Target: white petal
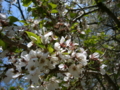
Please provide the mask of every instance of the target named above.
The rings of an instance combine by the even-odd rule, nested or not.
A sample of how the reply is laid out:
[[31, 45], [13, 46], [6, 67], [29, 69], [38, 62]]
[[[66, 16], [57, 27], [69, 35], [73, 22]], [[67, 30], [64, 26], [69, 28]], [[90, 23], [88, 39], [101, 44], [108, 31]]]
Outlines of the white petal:
[[45, 37], [45, 38], [53, 35], [53, 32], [49, 32], [43, 36]]
[[60, 39], [60, 44], [64, 43], [65, 39], [62, 35], [61, 41]]
[[55, 50], [60, 50], [60, 45], [57, 41], [54, 45]]
[[29, 48], [33, 45], [33, 41], [32, 41], [28, 43], [27, 46]]
[[7, 19], [6, 15], [1, 13], [0, 14], [0, 19]]

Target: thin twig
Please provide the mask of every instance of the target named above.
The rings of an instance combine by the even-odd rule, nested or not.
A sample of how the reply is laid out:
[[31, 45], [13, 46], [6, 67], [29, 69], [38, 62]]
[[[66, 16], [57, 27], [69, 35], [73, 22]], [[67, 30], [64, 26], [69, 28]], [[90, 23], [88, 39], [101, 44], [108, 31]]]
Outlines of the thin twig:
[[24, 21], [26, 21], [25, 17], [21, 8], [21, 6], [19, 0], [17, 0], [18, 6], [19, 9], [21, 14]]
[[76, 17], [78, 18], [73, 19], [73, 22], [75, 22], [80, 19], [84, 16], [94, 12], [99, 10], [100, 9], [95, 9], [95, 10], [85, 13], [80, 16]]

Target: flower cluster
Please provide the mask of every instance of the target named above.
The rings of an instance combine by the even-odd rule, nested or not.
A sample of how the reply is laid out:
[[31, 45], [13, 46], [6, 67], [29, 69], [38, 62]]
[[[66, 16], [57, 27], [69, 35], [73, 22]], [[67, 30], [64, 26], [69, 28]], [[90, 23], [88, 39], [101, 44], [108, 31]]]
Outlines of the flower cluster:
[[[75, 79], [75, 80], [82, 77], [86, 71], [86, 67], [90, 61], [88, 59], [94, 59], [98, 58], [100, 62], [99, 56], [97, 53], [91, 54], [93, 55], [88, 55], [87, 51], [83, 48], [79, 46], [79, 44], [73, 41], [72, 40], [70, 35], [69, 35], [58, 37], [51, 31], [47, 32], [44, 30], [43, 29], [43, 33], [39, 30], [30, 31], [28, 32], [25, 27], [10, 26], [3, 29], [3, 30], [8, 36], [11, 40], [11, 36], [12, 37], [16, 38], [18, 34], [22, 35], [25, 33], [27, 33], [28, 37], [31, 39], [26, 39], [29, 41], [25, 42], [20, 42], [25, 45], [26, 45], [28, 49], [27, 50], [23, 49], [21, 51], [14, 53], [10, 51], [4, 50], [2, 51], [0, 56], [1, 58], [6, 57], [8, 57], [8, 63], [3, 63], [4, 65], [2, 66], [6, 68], [2, 70], [4, 72], [0, 75], [3, 75], [4, 78], [1, 79], [6, 83], [10, 81], [12, 79], [24, 79], [25, 81], [30, 83], [30, 85], [29, 89], [42, 90], [42, 89], [49, 90], [55, 90], [59, 88], [60, 89], [63, 87], [69, 87], [73, 79]], [[97, 67], [101, 68], [100, 69], [101, 74], [105, 74], [104, 66], [105, 67], [107, 66], [103, 65], [102, 65]], [[12, 30], [8, 31], [8, 28]], [[2, 49], [2, 47], [0, 47], [1, 51]], [[33, 27], [36, 25], [32, 25]], [[22, 34], [20, 33], [22, 30]], [[37, 22], [38, 21], [34, 22], [37, 23]]]

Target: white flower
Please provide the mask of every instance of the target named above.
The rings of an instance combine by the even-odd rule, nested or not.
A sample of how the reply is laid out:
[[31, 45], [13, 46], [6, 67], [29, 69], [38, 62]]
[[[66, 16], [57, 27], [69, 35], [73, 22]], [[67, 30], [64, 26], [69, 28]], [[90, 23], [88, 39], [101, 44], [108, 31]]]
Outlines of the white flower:
[[47, 85], [46, 89], [49, 90], [57, 90], [55, 89], [59, 88], [59, 84], [61, 81], [56, 79], [56, 77], [52, 77], [51, 79], [50, 77], [50, 80], [47, 84]]
[[11, 77], [15, 74], [13, 73], [14, 69], [12, 68], [10, 69], [8, 69], [5, 75], [7, 76], [3, 79], [4, 82], [7, 83], [13, 78]]
[[71, 55], [73, 59], [76, 55], [76, 52], [74, 50], [71, 54]]
[[66, 67], [64, 64], [62, 64], [58, 65], [58, 66], [61, 71], [65, 71]]
[[0, 52], [4, 51], [3, 50], [2, 46], [0, 46]]
[[13, 74], [12, 78], [17, 78], [22, 74], [18, 73], [14, 75]]
[[82, 53], [76, 53], [76, 56], [79, 62], [80, 63], [85, 66], [86, 64], [87, 66], [87, 58], [86, 60], [87, 57]]
[[36, 86], [32, 85], [30, 87], [29, 86], [27, 90], [44, 90], [44, 87], [40, 86]]
[[21, 53], [21, 59], [22, 57], [25, 61], [29, 61], [30, 59], [30, 55], [26, 53], [28, 52], [24, 51]]
[[52, 30], [51, 32], [49, 32], [43, 36], [46, 38], [53, 35], [53, 34]]
[[85, 35], [85, 32], [83, 31], [81, 31], [81, 34]]
[[60, 40], [60, 44], [64, 43], [65, 39], [63, 36], [62, 36]]
[[0, 14], [0, 19], [4, 20], [7, 19], [6, 15], [1, 13]]
[[24, 77], [25, 80], [30, 81], [30, 79], [33, 83], [38, 84], [39, 76], [41, 73], [38, 68], [37, 70], [36, 68], [36, 72], [34, 74], [30, 74], [25, 76]]
[[59, 58], [55, 55], [54, 54], [50, 56], [50, 61], [54, 67], [59, 63]]
[[28, 65], [26, 67], [28, 70], [30, 74], [32, 74], [36, 73], [37, 68], [36, 64], [38, 63], [37, 59], [36, 61], [34, 60], [30, 60], [28, 63]]
[[103, 63], [100, 67], [100, 71], [103, 76], [105, 73], [106, 73], [104, 68], [108, 66], [104, 64]]
[[71, 79], [69, 78], [73, 78], [74, 77], [70, 74], [72, 73], [65, 73], [66, 76], [65, 76], [63, 80], [65, 81], [69, 81]]
[[56, 50], [60, 50], [60, 48], [61, 48], [59, 43], [57, 41], [54, 45], [54, 49]]
[[65, 43], [66, 43], [66, 46], [70, 46], [71, 40], [72, 39], [68, 39]]
[[29, 52], [30, 59], [31, 58], [37, 57], [36, 51], [32, 50]]
[[39, 70], [43, 70], [43, 72], [45, 68], [42, 66], [44, 66], [48, 64], [48, 60], [43, 58], [39, 58], [41, 59], [37, 61], [39, 62], [35, 65], [37, 66], [41, 69]]
[[80, 73], [83, 71], [82, 66], [83, 65], [78, 65], [72, 64], [69, 68], [68, 70], [71, 74], [72, 75], [75, 77], [79, 77]]
[[0, 30], [2, 30], [2, 27], [0, 25]]
[[83, 49], [85, 48], [80, 48], [80, 52], [87, 56], [87, 54], [86, 50]]
[[28, 43], [27, 46], [29, 48], [33, 45], [33, 41], [32, 41]]
[[37, 49], [36, 52], [36, 56], [40, 58], [41, 57], [43, 56], [43, 52], [39, 49]]
[[96, 52], [91, 55], [88, 56], [92, 59], [97, 58], [99, 58], [100, 54], [99, 56], [99, 53]]

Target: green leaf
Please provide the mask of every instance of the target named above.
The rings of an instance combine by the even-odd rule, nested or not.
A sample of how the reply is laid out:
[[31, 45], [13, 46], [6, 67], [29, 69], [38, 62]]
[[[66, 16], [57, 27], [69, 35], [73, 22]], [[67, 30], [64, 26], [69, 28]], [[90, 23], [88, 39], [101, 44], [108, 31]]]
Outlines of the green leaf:
[[10, 87], [10, 89], [8, 90], [16, 90], [16, 88], [14, 87]]
[[84, 33], [88, 34], [92, 31], [89, 29], [88, 29], [84, 31], [86, 32]]
[[47, 48], [50, 53], [52, 53], [54, 50], [51, 45], [48, 45]]
[[22, 23], [26, 26], [28, 25], [26, 21], [22, 20], [18, 21]]
[[13, 16], [9, 16], [8, 19], [9, 19], [11, 24], [12, 24], [17, 21], [19, 21], [19, 19]]
[[77, 22], [73, 24], [70, 28], [70, 29], [74, 29], [79, 23], [77, 23]]
[[57, 13], [59, 12], [55, 9], [51, 10], [51, 13]]
[[31, 7], [28, 7], [27, 11], [30, 12], [32, 10]]
[[31, 32], [27, 31], [25, 31], [30, 39], [36, 43], [37, 44], [41, 44], [41, 40], [40, 36], [37, 35]]
[[41, 48], [45, 48], [45, 45], [43, 44], [36, 44]]
[[77, 13], [75, 13], [71, 12], [70, 15], [71, 18], [73, 18], [77, 16]]
[[68, 52], [64, 52], [63, 55], [69, 55], [69, 53]]
[[30, 0], [23, 0], [22, 3], [23, 1], [23, 6], [27, 7], [33, 2]]
[[4, 50], [7, 48], [6, 43], [2, 40], [0, 38], [0, 47], [1, 45]]
[[57, 6], [58, 5], [51, 3], [47, 3], [53, 8], [51, 9], [55, 9]]

